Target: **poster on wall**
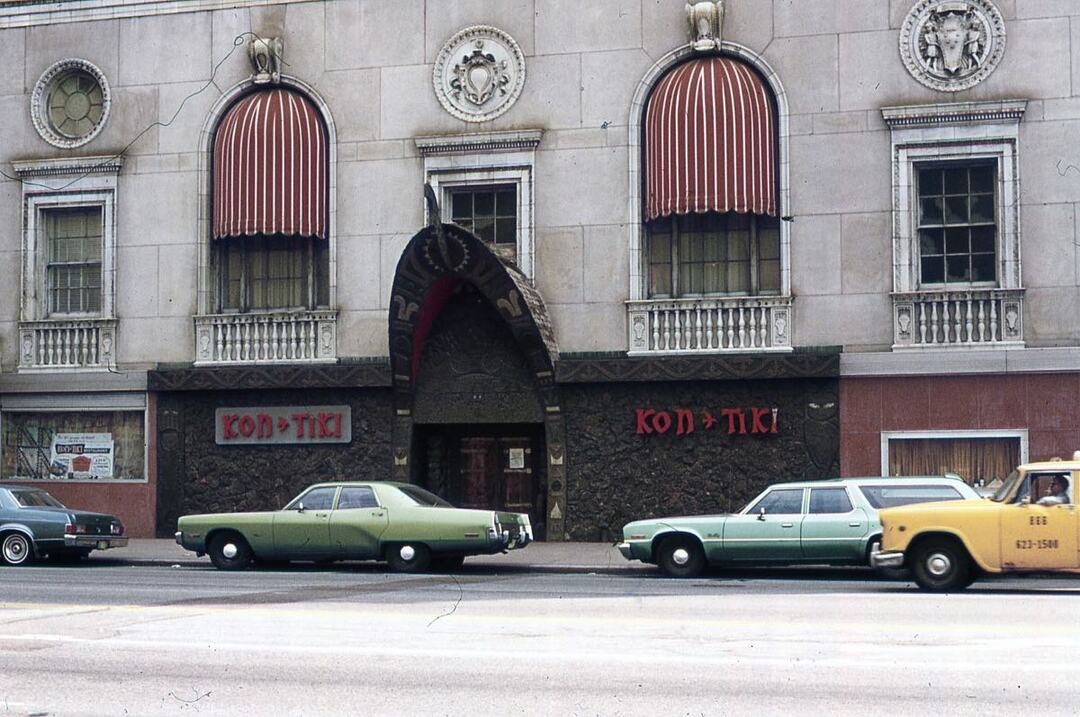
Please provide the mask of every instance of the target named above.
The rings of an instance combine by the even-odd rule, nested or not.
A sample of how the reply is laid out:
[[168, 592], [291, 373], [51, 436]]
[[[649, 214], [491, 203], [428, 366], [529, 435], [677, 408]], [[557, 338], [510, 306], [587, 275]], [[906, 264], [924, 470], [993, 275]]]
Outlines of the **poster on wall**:
[[114, 441], [111, 433], [56, 433], [53, 438], [51, 446], [51, 459], [49, 471], [53, 476], [73, 479], [111, 479], [113, 475]]

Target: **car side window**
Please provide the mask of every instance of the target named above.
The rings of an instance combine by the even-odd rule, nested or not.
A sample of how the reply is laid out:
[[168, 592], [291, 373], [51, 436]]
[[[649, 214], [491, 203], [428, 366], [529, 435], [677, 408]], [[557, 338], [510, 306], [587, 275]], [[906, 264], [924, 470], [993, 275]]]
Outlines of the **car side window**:
[[956, 487], [944, 485], [904, 485], [900, 486], [878, 485], [860, 486], [860, 490], [867, 501], [874, 509], [879, 509], [902, 506], [916, 503], [961, 500], [965, 498]]
[[763, 508], [767, 514], [801, 514], [803, 489], [781, 489], [772, 491], [764, 496], [750, 509], [747, 513], [759, 513]]
[[332, 506], [337, 487], [325, 487], [315, 488], [300, 496], [289, 505], [285, 510], [298, 510], [301, 503], [303, 504], [305, 510], [329, 510]]
[[811, 489], [809, 509], [810, 514], [829, 514], [846, 513], [852, 511], [852, 505], [845, 489], [841, 488], [824, 488], [820, 489]]
[[378, 503], [375, 497], [373, 489], [368, 486], [346, 486], [342, 488], [338, 501], [337, 509], [373, 508], [378, 507]]

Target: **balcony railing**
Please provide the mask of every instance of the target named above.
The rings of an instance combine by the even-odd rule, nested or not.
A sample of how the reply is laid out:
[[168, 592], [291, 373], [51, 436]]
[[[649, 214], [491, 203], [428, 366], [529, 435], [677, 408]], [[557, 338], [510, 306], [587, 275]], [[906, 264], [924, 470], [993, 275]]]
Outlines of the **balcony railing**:
[[973, 290], [893, 293], [894, 325], [894, 349], [960, 347], [1003, 348], [1023, 346], [1023, 289], [971, 289]]
[[628, 301], [629, 355], [668, 354], [689, 354], [734, 352], [791, 351], [791, 329], [792, 297], [715, 297], [711, 298], [644, 300]]
[[84, 370], [113, 370], [116, 366], [115, 352], [117, 320], [100, 318], [62, 320], [53, 319], [19, 322], [20, 343], [19, 358], [19, 372]]
[[284, 311], [268, 313], [202, 315], [195, 317], [196, 355], [195, 365], [220, 365], [336, 362], [336, 310], [317, 310], [313, 311]]

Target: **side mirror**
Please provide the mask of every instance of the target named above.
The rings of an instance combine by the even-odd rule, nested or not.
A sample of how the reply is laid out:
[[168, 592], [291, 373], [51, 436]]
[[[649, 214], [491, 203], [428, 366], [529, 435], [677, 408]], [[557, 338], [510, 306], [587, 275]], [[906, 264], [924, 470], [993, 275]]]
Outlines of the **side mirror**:
[[762, 507], [757, 518], [757, 520], [762, 521], [764, 521], [766, 512], [764, 507]]
[[303, 502], [300, 502], [298, 505], [297, 512], [303, 513], [305, 510]]

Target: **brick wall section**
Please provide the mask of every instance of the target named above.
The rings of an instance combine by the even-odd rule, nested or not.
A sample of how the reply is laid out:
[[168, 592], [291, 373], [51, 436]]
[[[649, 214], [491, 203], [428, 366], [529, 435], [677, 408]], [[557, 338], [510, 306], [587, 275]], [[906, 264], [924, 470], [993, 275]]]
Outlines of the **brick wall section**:
[[980, 430], [989, 429], [1027, 429], [1029, 433], [1029, 460], [1044, 460], [1056, 456], [1066, 458], [1080, 448], [1080, 413], [1075, 409], [1080, 403], [1080, 373], [1020, 374], [1019, 375], [845, 378], [840, 383], [841, 474], [846, 476], [879, 474], [881, 469], [880, 433], [886, 431]]

